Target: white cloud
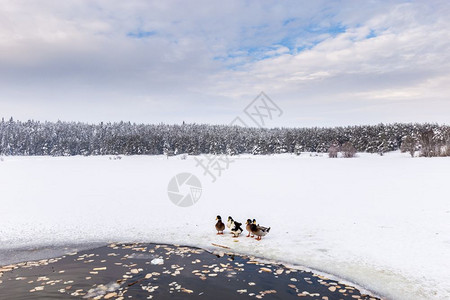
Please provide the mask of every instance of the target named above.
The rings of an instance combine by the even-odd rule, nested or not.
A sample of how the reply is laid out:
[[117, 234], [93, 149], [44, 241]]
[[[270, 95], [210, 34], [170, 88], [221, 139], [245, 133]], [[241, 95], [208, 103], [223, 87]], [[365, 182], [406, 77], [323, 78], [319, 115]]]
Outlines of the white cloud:
[[[251, 2], [232, 1], [222, 2], [200, 1], [194, 6], [183, 1], [150, 2], [146, 1], [14, 1], [3, 1], [0, 11], [0, 100], [2, 115], [22, 118], [86, 120], [90, 121], [127, 119], [140, 122], [175, 122], [186, 121], [228, 123], [259, 91], [264, 90], [287, 111], [280, 124], [294, 126], [399, 121], [446, 121], [443, 112], [450, 113], [447, 84], [450, 77], [450, 22], [448, 18], [450, 7], [445, 1], [413, 2], [368, 2], [365, 7], [357, 8], [349, 0], [338, 4], [325, 1]], [[376, 107], [389, 107], [389, 100], [413, 99], [407, 113], [394, 104], [389, 114], [384, 114]], [[420, 117], [421, 105], [432, 103], [426, 119]], [[351, 117], [339, 111], [365, 111], [360, 115]], [[129, 34], [151, 32], [143, 38]], [[337, 112], [332, 117], [324, 118], [331, 111]], [[320, 119], [321, 124], [311, 123]]]

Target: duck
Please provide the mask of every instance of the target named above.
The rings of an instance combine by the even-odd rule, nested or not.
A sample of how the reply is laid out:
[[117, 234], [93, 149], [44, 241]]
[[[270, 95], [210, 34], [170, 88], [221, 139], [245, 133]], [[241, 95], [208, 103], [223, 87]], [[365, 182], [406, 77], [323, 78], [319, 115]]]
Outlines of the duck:
[[250, 229], [253, 234], [257, 236], [256, 240], [261, 240], [262, 236], [264, 236], [268, 234], [271, 228], [269, 227], [260, 226], [259, 224], [256, 224], [256, 220], [254, 218], [253, 221], [251, 225], [250, 224]]
[[248, 232], [247, 238], [248, 237], [252, 236], [251, 237], [253, 238], [254, 236], [251, 230], [251, 224], [253, 223], [251, 219], [247, 219], [246, 224], [246, 229]]
[[261, 229], [266, 231], [270, 229], [270, 226], [269, 228], [267, 227], [262, 226], [256, 223], [256, 221], [257, 220], [253, 219], [253, 223], [256, 224], [258, 225], [256, 226], [259, 226]]
[[235, 237], [239, 237], [239, 235], [243, 232], [243, 228], [242, 230], [241, 225], [243, 224], [236, 221], [233, 222], [233, 226], [231, 230], [231, 231], [234, 236]]
[[217, 222], [215, 225], [216, 231], [217, 229], [217, 234], [220, 235], [218, 234], [223, 234], [223, 232], [225, 228], [225, 224], [223, 223], [220, 215], [219, 214], [216, 218]]
[[232, 217], [230, 216], [229, 216], [227, 221], [227, 225], [226, 223], [227, 228], [231, 230], [232, 229], [234, 225], [234, 221]]

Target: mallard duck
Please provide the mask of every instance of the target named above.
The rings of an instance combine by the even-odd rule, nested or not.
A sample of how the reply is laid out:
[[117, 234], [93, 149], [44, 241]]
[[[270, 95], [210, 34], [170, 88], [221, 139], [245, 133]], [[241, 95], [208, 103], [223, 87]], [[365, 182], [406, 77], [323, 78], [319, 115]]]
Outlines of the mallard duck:
[[256, 220], [254, 218], [253, 221], [251, 225], [250, 224], [250, 229], [253, 234], [257, 236], [256, 240], [261, 240], [261, 237], [267, 235], [269, 232], [271, 228], [269, 227], [260, 226], [259, 224], [256, 224]]
[[262, 226], [258, 224], [257, 224], [255, 219], [253, 219], [253, 223], [260, 227], [261, 229], [265, 231], [270, 230], [270, 226], [269, 228], [267, 227]]
[[247, 219], [246, 224], [246, 229], [248, 232], [247, 238], [248, 237], [254, 237], [253, 233], [252, 235], [251, 227], [252, 221], [251, 219]]
[[229, 216], [227, 222], [227, 226], [231, 231], [231, 229], [233, 225], [234, 220], [233, 219], [231, 216]]
[[217, 222], [215, 225], [215, 227], [218, 232], [217, 234], [223, 234], [224, 228], [225, 230], [225, 225], [222, 221], [221, 216], [218, 215], [216, 218]]
[[233, 226], [231, 230], [231, 231], [234, 236], [235, 237], [239, 237], [239, 235], [243, 232], [243, 228], [242, 230], [241, 225], [243, 224], [236, 221], [233, 222]]

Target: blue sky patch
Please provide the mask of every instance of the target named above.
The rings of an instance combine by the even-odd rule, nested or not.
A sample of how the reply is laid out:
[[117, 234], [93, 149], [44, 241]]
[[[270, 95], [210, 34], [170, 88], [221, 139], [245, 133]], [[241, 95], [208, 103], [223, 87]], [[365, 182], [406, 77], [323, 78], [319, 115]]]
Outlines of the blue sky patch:
[[128, 37], [137, 38], [146, 38], [154, 35], [157, 33], [154, 31], [144, 31], [139, 29], [139, 30], [132, 32], [128, 32], [127, 35]]
[[[293, 26], [295, 19], [286, 19], [283, 23], [284, 28], [287, 24], [289, 28], [286, 27], [282, 38], [278, 40], [273, 40], [267, 44], [243, 46], [237, 49], [230, 49], [226, 56], [216, 57], [213, 59], [222, 62], [230, 69], [233, 69], [252, 61], [259, 61], [274, 57], [288, 53], [292, 54], [296, 54], [302, 51], [310, 49], [318, 44], [328, 37], [334, 37], [346, 31], [348, 28], [340, 23], [333, 24], [329, 26], [321, 26], [320, 24], [312, 23], [305, 27], [299, 27]], [[279, 52], [274, 51], [281, 47], [286, 47], [289, 51]], [[264, 29], [264, 25], [257, 28], [258, 30], [257, 35], [264, 34], [260, 29]], [[247, 39], [246, 43], [252, 42]]]
[[369, 31], [371, 32], [365, 37], [368, 39], [376, 37], [377, 35], [374, 30]]

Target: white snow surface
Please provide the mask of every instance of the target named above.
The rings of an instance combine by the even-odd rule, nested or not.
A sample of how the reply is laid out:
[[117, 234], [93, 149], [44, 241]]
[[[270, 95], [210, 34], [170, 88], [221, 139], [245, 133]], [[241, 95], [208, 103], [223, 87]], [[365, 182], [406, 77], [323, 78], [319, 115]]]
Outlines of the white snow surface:
[[[119, 160], [110, 160], [108, 156], [92, 157], [6, 157], [0, 164], [0, 253], [19, 248], [30, 248], [102, 242], [148, 242], [181, 244], [213, 249], [212, 243], [228, 246], [235, 252], [303, 266], [335, 275], [339, 278], [355, 283], [388, 299], [450, 299], [450, 158], [410, 158], [408, 154], [395, 152], [384, 155], [358, 154], [357, 158], [347, 159], [343, 158], [331, 159], [306, 153], [301, 155], [249, 156], [238, 156], [214, 183], [202, 170], [190, 155], [185, 161], [178, 156], [167, 158], [163, 156], [129, 156]], [[184, 208], [176, 206], [168, 199], [167, 184], [173, 176], [182, 172], [191, 172], [199, 178], [203, 187], [201, 198], [194, 206]], [[217, 236], [214, 226], [216, 215], [221, 215], [224, 220], [230, 215], [235, 219], [244, 223], [247, 218], [256, 218], [259, 224], [273, 228], [260, 242], [242, 235], [236, 243], [229, 233]]]

